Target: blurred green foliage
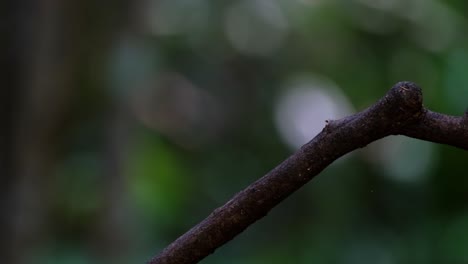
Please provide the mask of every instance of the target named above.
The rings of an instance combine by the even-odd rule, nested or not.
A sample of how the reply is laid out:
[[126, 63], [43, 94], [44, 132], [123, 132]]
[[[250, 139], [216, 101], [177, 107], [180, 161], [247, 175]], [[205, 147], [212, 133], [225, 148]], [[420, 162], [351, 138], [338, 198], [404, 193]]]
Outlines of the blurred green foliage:
[[[460, 116], [468, 106], [468, 40], [466, 36], [468, 3], [464, 1], [283, 0], [217, 1], [150, 0], [131, 3], [129, 19], [104, 28], [119, 27], [105, 45], [82, 44], [89, 60], [77, 65], [73, 75], [80, 85], [66, 104], [66, 123], [56, 132], [58, 153], [50, 173], [49, 198], [44, 206], [49, 222], [45, 244], [29, 253], [34, 263], [99, 263], [105, 260], [92, 253], [108, 247], [124, 263], [142, 263], [229, 199], [237, 192], [266, 173], [294, 151], [296, 147], [287, 145], [287, 135], [278, 130], [281, 120], [275, 116], [281, 96], [296, 88], [289, 85], [297, 76], [326, 79], [333, 87], [316, 87], [310, 84], [308, 89], [336, 89], [359, 112], [382, 96], [396, 81], [411, 80], [423, 86], [425, 105], [436, 111]], [[466, 263], [468, 259], [468, 153], [454, 148], [392, 138], [346, 156], [329, 167], [309, 184], [282, 203], [267, 216], [201, 263], [210, 263]], [[101, 233], [122, 238], [125, 250], [113, 250], [113, 244], [97, 239]], [[96, 225], [102, 218], [117, 223], [113, 227]], [[90, 34], [88, 41], [102, 43], [102, 35]], [[305, 114], [317, 113], [322, 110], [305, 105]], [[324, 125], [325, 117], [314, 121], [319, 127]]]

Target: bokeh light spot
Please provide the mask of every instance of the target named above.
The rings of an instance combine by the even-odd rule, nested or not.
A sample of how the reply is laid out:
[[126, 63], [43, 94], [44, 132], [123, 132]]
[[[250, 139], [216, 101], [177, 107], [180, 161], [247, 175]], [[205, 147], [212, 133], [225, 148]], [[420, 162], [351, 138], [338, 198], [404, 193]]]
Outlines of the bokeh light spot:
[[225, 18], [225, 32], [228, 39], [234, 48], [243, 53], [259, 55], [269, 55], [280, 47], [286, 35], [288, 27], [287, 22], [282, 10], [275, 1], [261, 0], [255, 0], [251, 1], [240, 1], [233, 4], [228, 8]]
[[436, 166], [438, 160], [435, 145], [432, 143], [404, 137], [387, 137], [370, 145], [367, 151], [369, 159], [376, 165], [376, 169], [384, 175], [394, 180], [404, 182], [420, 182], [424, 180], [430, 175], [430, 171]]
[[313, 138], [324, 128], [326, 119], [339, 119], [353, 112], [351, 105], [346, 97], [338, 88], [334, 83], [323, 78], [308, 76], [310, 77], [300, 77], [291, 81], [286, 86], [285, 92], [279, 98], [275, 112], [275, 119], [277, 127], [285, 142], [294, 149], [298, 148]]

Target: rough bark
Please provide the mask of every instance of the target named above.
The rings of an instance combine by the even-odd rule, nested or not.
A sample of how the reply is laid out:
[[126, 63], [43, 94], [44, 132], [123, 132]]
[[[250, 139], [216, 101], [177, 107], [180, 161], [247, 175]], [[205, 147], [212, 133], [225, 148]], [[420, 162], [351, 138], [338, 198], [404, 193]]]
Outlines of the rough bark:
[[409, 82], [399, 82], [391, 88], [389, 92], [374, 105], [359, 113], [339, 120], [328, 120], [324, 130], [298, 151], [267, 174], [237, 194], [223, 206], [215, 210], [204, 220], [172, 243], [158, 255], [149, 260], [148, 264], [179, 264], [196, 263], [236, 236], [256, 221], [263, 217], [274, 207], [295, 191], [308, 182], [336, 159], [356, 149], [361, 148], [374, 141], [390, 135], [404, 135], [428, 141], [446, 144], [463, 149], [468, 151], [468, 112], [462, 117], [449, 116], [432, 112], [424, 108], [422, 102], [422, 91], [416, 84]]

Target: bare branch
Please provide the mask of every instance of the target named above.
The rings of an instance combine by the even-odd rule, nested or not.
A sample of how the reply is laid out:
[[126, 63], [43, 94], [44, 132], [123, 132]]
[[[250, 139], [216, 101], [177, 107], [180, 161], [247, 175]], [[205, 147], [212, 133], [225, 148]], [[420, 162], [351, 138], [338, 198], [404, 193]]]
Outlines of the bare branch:
[[468, 150], [468, 112], [462, 117], [450, 116], [433, 112], [429, 110], [425, 110], [421, 119], [417, 123], [401, 128], [401, 134], [411, 137], [420, 139], [449, 145], [463, 149]]
[[213, 211], [207, 218], [180, 237], [147, 263], [152, 264], [181, 264], [196, 263], [236, 236], [253, 223], [263, 217], [274, 207], [295, 191], [304, 185], [336, 159], [354, 150], [386, 136], [400, 134], [429, 141], [451, 145], [468, 151], [468, 112], [462, 117], [454, 117], [432, 112], [423, 107], [421, 90], [416, 84], [409, 82], [399, 82], [391, 88], [389, 92], [375, 104], [362, 112], [339, 120], [329, 120], [322, 132], [299, 150], [267, 174], [237, 194], [223, 206]]

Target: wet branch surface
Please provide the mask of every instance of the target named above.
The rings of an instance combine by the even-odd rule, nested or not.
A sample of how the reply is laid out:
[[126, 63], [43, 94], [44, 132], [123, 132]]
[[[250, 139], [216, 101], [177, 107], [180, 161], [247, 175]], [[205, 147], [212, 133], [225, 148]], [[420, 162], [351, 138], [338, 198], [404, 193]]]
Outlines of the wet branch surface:
[[177, 239], [159, 254], [146, 263], [151, 264], [181, 264], [196, 263], [215, 251], [219, 247], [232, 239], [256, 221], [262, 218], [274, 207], [313, 178], [334, 161], [338, 158], [352, 151], [365, 146], [374, 141], [390, 135], [403, 135], [428, 141], [450, 145], [461, 149], [468, 150], [468, 110], [463, 116], [457, 117], [436, 113], [424, 108], [422, 102], [422, 91], [416, 84], [409, 82], [399, 82], [391, 88], [385, 96], [372, 106], [357, 114], [338, 120], [329, 120], [323, 130], [313, 139], [267, 174], [237, 194], [223, 206], [216, 209], [204, 220]]

